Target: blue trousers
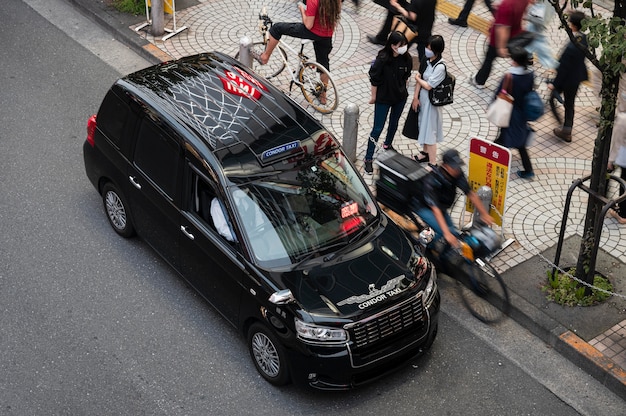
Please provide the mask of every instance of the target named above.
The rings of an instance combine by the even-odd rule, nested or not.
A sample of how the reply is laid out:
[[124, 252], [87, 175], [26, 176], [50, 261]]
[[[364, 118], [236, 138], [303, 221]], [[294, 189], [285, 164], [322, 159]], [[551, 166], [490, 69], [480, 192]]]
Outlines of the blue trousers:
[[381, 134], [388, 116], [389, 114], [389, 123], [384, 144], [387, 146], [391, 145], [396, 132], [398, 128], [399, 120], [402, 114], [407, 99], [392, 105], [390, 104], [374, 103], [374, 119], [373, 126], [368, 143], [365, 160], [370, 161], [373, 159], [374, 152], [376, 144]]
[[[432, 241], [436, 241], [443, 237], [443, 231], [439, 225], [432, 210], [428, 207], [420, 207], [415, 210], [415, 213], [427, 224], [428, 224], [435, 233], [435, 235]], [[450, 216], [447, 211], [443, 210], [442, 211], [445, 219], [449, 229], [453, 234], [458, 235], [458, 231], [454, 225]]]

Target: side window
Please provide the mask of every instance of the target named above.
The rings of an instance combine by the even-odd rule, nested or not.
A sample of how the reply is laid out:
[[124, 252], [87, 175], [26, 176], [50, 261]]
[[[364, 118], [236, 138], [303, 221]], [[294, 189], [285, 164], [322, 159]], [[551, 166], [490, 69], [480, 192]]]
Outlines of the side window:
[[192, 178], [191, 182], [192, 186], [191, 204], [192, 210], [209, 228], [215, 231], [222, 237], [230, 242], [236, 242], [236, 237], [232, 226], [232, 222], [226, 209], [223, 201], [219, 200], [215, 191], [208, 181], [192, 170]]
[[105, 135], [118, 149], [123, 147], [122, 142], [127, 124], [130, 114], [130, 108], [122, 98], [116, 94], [114, 90], [109, 90], [102, 103], [97, 116], [97, 123], [98, 127]]
[[165, 130], [163, 126], [157, 124], [146, 116], [141, 122], [134, 153], [134, 164], [162, 189], [172, 199], [174, 195], [180, 159], [180, 146]]

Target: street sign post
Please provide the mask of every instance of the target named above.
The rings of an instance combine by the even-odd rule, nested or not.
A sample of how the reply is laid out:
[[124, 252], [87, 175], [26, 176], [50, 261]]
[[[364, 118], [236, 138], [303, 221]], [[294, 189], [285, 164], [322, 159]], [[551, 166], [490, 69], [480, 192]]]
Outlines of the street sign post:
[[[498, 225], [502, 226], [503, 218], [505, 207], [507, 187], [509, 179], [511, 161], [512, 157], [509, 149], [489, 141], [473, 136], [470, 140], [468, 174], [468, 178], [471, 188], [476, 191], [482, 186], [487, 186], [491, 188], [493, 193], [491, 204], [490, 214]], [[473, 212], [474, 208], [468, 199], [465, 206], [468, 211]]]
[[[492, 258], [514, 242], [514, 239], [504, 239], [503, 226], [502, 228], [504, 214], [506, 207], [506, 195], [510, 172], [512, 155], [509, 149], [500, 145], [494, 143], [477, 137], [470, 138], [468, 175], [468, 180], [472, 190], [477, 191], [483, 186], [488, 186], [492, 191], [492, 197], [490, 207], [490, 214], [494, 220], [501, 228], [502, 244], [499, 250], [490, 256]], [[474, 208], [469, 199], [466, 199], [466, 210], [472, 212]]]

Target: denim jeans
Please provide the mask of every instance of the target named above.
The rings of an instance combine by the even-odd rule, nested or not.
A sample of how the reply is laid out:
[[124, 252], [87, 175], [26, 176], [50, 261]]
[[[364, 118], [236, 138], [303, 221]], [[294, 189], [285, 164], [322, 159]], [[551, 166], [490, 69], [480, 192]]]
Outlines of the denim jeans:
[[[435, 233], [435, 235], [432, 241], [436, 241], [443, 237], [443, 231], [439, 225], [432, 210], [428, 207], [421, 206], [414, 211], [426, 224], [428, 224]], [[454, 226], [450, 216], [447, 211], [443, 210], [442, 209], [442, 213], [450, 230], [453, 234], [458, 235], [458, 231], [455, 226]]]
[[381, 134], [388, 116], [389, 114], [389, 123], [384, 144], [387, 146], [391, 145], [396, 132], [398, 128], [399, 120], [403, 112], [406, 101], [406, 99], [393, 105], [389, 104], [375, 103], [374, 106], [374, 118], [373, 127], [368, 140], [368, 144], [365, 159], [367, 161], [372, 161], [376, 144]]

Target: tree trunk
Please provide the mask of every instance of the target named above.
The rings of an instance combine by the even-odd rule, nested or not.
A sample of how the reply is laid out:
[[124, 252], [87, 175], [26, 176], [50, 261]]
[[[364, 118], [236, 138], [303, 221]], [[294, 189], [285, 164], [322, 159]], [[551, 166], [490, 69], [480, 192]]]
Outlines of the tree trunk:
[[[601, 95], [600, 125], [594, 147], [591, 176], [589, 187], [592, 192], [589, 196], [587, 206], [583, 237], [581, 243], [576, 270], [576, 277], [589, 284], [593, 284], [595, 273], [594, 245], [598, 244], [601, 236], [603, 220], [602, 215], [603, 202], [593, 195], [606, 196], [608, 158], [616, 106], [617, 93], [620, 77], [609, 73], [603, 72]], [[586, 288], [586, 294], [590, 294], [590, 288]]]
[[[589, 196], [587, 206], [583, 238], [582, 239], [576, 269], [576, 277], [592, 286], [594, 280], [596, 257], [593, 248], [598, 244], [601, 235], [603, 220], [602, 215], [603, 202], [592, 194], [605, 196], [607, 187], [607, 174], [608, 158], [613, 127], [619, 83], [621, 74], [610, 70], [625, 57], [621, 56], [614, 59], [600, 59], [602, 67], [597, 68], [602, 72], [601, 106], [600, 111], [600, 124], [595, 142], [592, 163], [592, 169], [589, 188], [592, 192]], [[626, 18], [626, 9], [623, 0], [615, 0], [613, 17]], [[591, 289], [586, 286], [586, 295], [591, 294]]]

